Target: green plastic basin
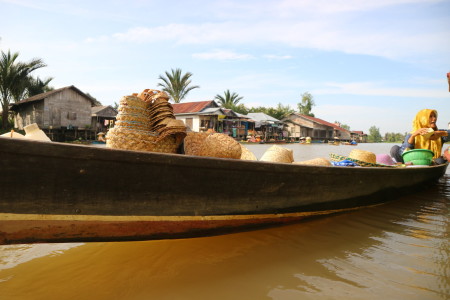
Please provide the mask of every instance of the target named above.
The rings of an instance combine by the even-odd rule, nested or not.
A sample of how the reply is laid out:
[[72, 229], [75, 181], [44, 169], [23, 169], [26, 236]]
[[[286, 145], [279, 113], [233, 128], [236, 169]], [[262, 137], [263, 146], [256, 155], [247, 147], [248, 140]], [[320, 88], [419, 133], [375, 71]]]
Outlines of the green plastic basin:
[[405, 151], [402, 155], [402, 157], [405, 163], [410, 162], [414, 165], [431, 165], [434, 154], [432, 151], [425, 149], [411, 149], [413, 150]]

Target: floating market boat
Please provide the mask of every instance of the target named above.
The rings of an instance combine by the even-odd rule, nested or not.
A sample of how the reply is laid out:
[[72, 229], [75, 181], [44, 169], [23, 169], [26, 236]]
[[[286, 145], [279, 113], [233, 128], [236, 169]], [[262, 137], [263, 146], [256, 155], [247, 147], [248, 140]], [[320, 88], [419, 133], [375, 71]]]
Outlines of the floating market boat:
[[0, 182], [0, 244], [56, 242], [127, 241], [196, 237], [221, 234], [295, 222], [310, 217], [338, 213], [384, 202], [422, 187], [444, 175], [448, 164], [418, 168], [350, 167], [333, 167], [274, 163], [190, 156], [184, 155], [118, 150], [100, 147], [20, 139], [0, 138], [0, 168], [2, 175]]

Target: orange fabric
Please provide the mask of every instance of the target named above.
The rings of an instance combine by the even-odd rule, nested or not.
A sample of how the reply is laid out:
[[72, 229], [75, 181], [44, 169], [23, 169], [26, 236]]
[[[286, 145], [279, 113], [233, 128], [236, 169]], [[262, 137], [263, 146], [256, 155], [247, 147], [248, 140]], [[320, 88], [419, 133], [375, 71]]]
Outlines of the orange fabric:
[[[441, 138], [434, 140], [427, 139], [420, 135], [415, 137], [415, 149], [427, 149], [433, 151], [435, 159], [441, 156], [442, 142]], [[431, 113], [434, 112], [437, 118], [438, 114], [436, 110], [428, 109], [424, 109], [419, 111], [416, 116], [413, 122], [413, 129], [412, 133], [421, 128], [430, 128], [431, 126], [429, 122]]]

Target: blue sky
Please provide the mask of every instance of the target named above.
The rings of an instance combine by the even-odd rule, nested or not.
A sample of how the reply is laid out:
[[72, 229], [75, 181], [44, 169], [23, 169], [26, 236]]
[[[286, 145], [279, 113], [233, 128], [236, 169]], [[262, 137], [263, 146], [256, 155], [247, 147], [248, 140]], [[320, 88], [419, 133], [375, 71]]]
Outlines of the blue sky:
[[43, 59], [48, 66], [34, 73], [42, 78], [55, 77], [51, 84], [55, 88], [73, 85], [95, 97], [105, 105], [114, 104], [123, 96], [149, 88], [157, 88], [159, 75], [176, 68], [193, 73], [193, 84], [201, 86], [188, 94], [184, 102], [210, 100], [228, 89], [244, 97], [242, 101], [247, 107], [286, 105], [296, 109], [304, 92], [312, 93], [316, 105], [311, 110], [317, 117], [330, 122], [339, 121], [354, 130], [368, 131], [371, 126], [379, 127], [381, 133], [410, 131], [413, 117], [421, 108], [433, 108], [439, 111], [438, 126], [446, 129], [450, 120], [450, 97], [446, 76], [450, 69], [450, 0], [382, 0], [372, 1], [356, 0], [204, 1], [150, 1], [140, 0], [94, 1], [0, 0], [0, 50], [20, 53], [19, 60], [27, 61], [35, 57]]

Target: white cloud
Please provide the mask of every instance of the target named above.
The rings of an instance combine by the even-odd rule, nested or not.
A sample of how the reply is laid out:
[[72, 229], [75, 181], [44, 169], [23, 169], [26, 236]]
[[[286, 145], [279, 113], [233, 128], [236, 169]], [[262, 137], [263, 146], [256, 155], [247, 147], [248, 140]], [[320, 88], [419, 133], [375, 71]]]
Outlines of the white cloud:
[[255, 58], [252, 55], [248, 54], [242, 54], [227, 50], [220, 50], [218, 49], [210, 52], [196, 53], [192, 55], [193, 58], [207, 60], [247, 60]]
[[[407, 33], [403, 30], [390, 28], [389, 31], [378, 28], [361, 28], [342, 23], [331, 18], [327, 20], [315, 19], [306, 21], [269, 19], [262, 21], [249, 23], [243, 22], [233, 22], [190, 24], [171, 24], [154, 27], [135, 27], [123, 32], [119, 32], [112, 35], [114, 39], [123, 42], [133, 42], [141, 44], [157, 44], [162, 41], [182, 45], [206, 45], [210, 44], [219, 45], [278, 45], [282, 47], [306, 48], [330, 51], [338, 51], [353, 54], [371, 55], [402, 60], [419, 55], [428, 56], [443, 53], [450, 48], [450, 43], [448, 37], [448, 31], [418, 33], [412, 32]], [[98, 40], [106, 40], [103, 35]], [[89, 38], [91, 43], [95, 38]], [[283, 58], [290, 58], [288, 55]]]
[[263, 55], [263, 57], [268, 59], [271, 60], [283, 60], [292, 59], [293, 57], [289, 55], [272, 55], [268, 54], [270, 55]]
[[322, 14], [332, 14], [346, 12], [353, 12], [373, 10], [385, 7], [407, 4], [428, 3], [426, 4], [440, 2], [444, 0], [385, 0], [371, 1], [349, 0], [337, 0], [333, 1], [325, 0], [304, 0], [300, 1], [296, 0], [284, 0], [278, 6], [282, 11], [291, 13], [292, 14], [298, 13], [299, 11], [303, 12], [314, 13], [320, 12]]
[[[327, 94], [340, 94], [375, 96], [391, 96], [406, 97], [423, 98], [432, 97], [441, 98], [448, 97], [448, 91], [438, 88], [400, 88], [396, 87], [394, 88], [386, 87], [385, 85], [371, 82], [349, 82], [345, 83], [329, 82], [324, 84], [328, 87], [321, 89], [314, 89], [311, 93], [324, 95]], [[446, 83], [442, 80], [442, 87]]]

